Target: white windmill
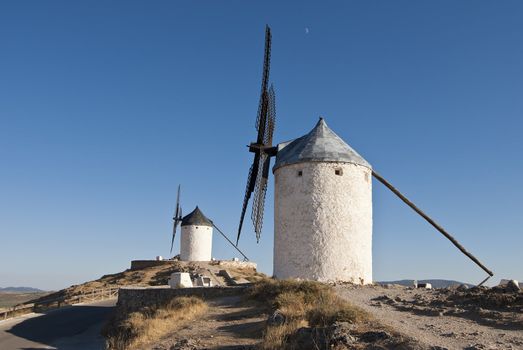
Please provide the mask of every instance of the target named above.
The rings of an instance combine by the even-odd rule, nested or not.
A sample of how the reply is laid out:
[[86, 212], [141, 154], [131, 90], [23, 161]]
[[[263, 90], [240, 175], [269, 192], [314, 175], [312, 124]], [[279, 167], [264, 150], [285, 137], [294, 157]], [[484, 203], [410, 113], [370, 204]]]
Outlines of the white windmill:
[[180, 261], [211, 261], [212, 257], [213, 227], [244, 257], [244, 262], [249, 260], [246, 255], [233, 244], [230, 240], [210, 219], [205, 216], [198, 206], [190, 213], [186, 216], [182, 216], [182, 209], [180, 203], [180, 186], [178, 186], [177, 197], [177, 201], [175, 211], [173, 218], [173, 227], [170, 253], [173, 249], [176, 233], [178, 226], [181, 226], [180, 248]]
[[274, 210], [274, 276], [278, 278], [298, 278], [322, 281], [347, 281], [364, 284], [372, 283], [372, 177], [376, 178], [438, 230], [489, 275], [481, 284], [494, 275], [440, 226], [418, 208], [382, 177], [373, 170], [369, 163], [330, 129], [322, 118], [308, 134], [289, 142], [272, 145], [275, 120], [275, 96], [273, 87], [268, 88], [271, 46], [271, 31], [267, 25], [261, 95], [256, 122], [257, 140], [249, 145], [249, 151], [254, 153], [254, 160], [249, 172], [237, 236], [238, 243], [249, 199], [254, 194], [251, 216], [258, 241], [262, 230], [265, 195], [267, 189], [271, 157], [276, 156], [276, 161], [273, 170], [275, 181]]

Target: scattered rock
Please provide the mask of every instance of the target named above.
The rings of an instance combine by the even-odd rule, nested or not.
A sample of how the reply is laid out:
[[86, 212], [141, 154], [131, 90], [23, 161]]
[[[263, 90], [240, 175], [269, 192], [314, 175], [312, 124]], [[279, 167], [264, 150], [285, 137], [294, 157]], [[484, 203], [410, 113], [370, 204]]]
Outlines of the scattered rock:
[[518, 282], [515, 280], [509, 280], [506, 285], [505, 287], [507, 291], [512, 292], [519, 292], [520, 290], [520, 288]]
[[384, 331], [370, 331], [364, 333], [360, 335], [360, 339], [361, 341], [369, 343], [387, 339], [391, 338], [390, 334]]
[[441, 336], [446, 337], [456, 337], [456, 334], [454, 332], [450, 332], [448, 333], [442, 333]]
[[376, 307], [381, 307], [384, 305], [380, 302], [378, 301], [374, 301], [376, 302], [371, 303], [371, 306]]
[[391, 305], [396, 303], [396, 301], [391, 298], [390, 297], [386, 295], [381, 295], [383, 296], [379, 296], [372, 299], [374, 301], [381, 301], [383, 302]]
[[469, 289], [469, 288], [466, 284], [462, 284], [458, 286], [457, 289], [459, 291], [465, 291]]
[[479, 344], [473, 344], [475, 345], [470, 345], [464, 348], [464, 350], [482, 350], [487, 349], [485, 345]]
[[178, 341], [169, 349], [172, 350], [197, 350], [197, 342], [191, 339], [183, 339]]
[[335, 348], [340, 345], [348, 345], [353, 344], [356, 340], [355, 336], [350, 335], [353, 325], [348, 322], [335, 322], [328, 331], [330, 340], [329, 344], [331, 348]]
[[276, 310], [270, 315], [267, 321], [267, 324], [271, 326], [277, 326], [282, 325], [286, 322], [286, 318], [284, 314], [279, 310]]

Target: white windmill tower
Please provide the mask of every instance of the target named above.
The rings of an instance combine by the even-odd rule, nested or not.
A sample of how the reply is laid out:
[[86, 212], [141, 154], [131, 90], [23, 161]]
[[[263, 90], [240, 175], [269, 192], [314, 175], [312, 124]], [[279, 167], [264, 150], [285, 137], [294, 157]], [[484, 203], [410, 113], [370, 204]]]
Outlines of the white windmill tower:
[[322, 281], [349, 281], [362, 284], [372, 282], [372, 172], [370, 164], [357, 153], [329, 128], [321, 117], [318, 123], [311, 132], [291, 142], [279, 144], [275, 164], [273, 169], [275, 181], [274, 218], [274, 275], [279, 278], [301, 278]]
[[174, 223], [173, 228], [170, 253], [173, 249], [176, 233], [178, 226], [181, 226], [180, 250], [180, 261], [212, 261], [212, 255], [213, 227], [243, 256], [245, 262], [249, 260], [246, 255], [233, 244], [230, 240], [210, 219], [205, 216], [198, 206], [190, 213], [186, 216], [182, 216], [182, 211], [180, 203], [180, 186], [178, 186], [176, 209], [173, 218]]
[[490, 277], [494, 274], [463, 247], [449, 234], [371, 168], [370, 164], [333, 132], [321, 118], [312, 131], [298, 139], [273, 146], [272, 141], [275, 122], [275, 97], [273, 88], [267, 89], [269, 76], [271, 45], [271, 32], [267, 25], [266, 34], [264, 62], [261, 93], [256, 124], [258, 134], [256, 142], [250, 144], [249, 151], [254, 153], [254, 160], [249, 172], [237, 236], [237, 245], [240, 236], [244, 218], [250, 197], [254, 193], [251, 216], [258, 241], [262, 227], [265, 195], [267, 189], [271, 156], [277, 156], [273, 170], [275, 178], [274, 229], [274, 275], [278, 278], [298, 278], [322, 281], [347, 281], [364, 284], [372, 282], [372, 176], [382, 183], [446, 237], [459, 249], [485, 271]]
[[181, 224], [180, 261], [210, 261], [212, 256], [212, 246], [213, 224], [202, 212], [198, 206], [190, 213], [182, 218], [182, 211], [180, 203], [180, 186], [178, 186], [176, 209], [173, 218], [174, 224], [171, 245], [171, 254], [173, 248], [177, 227]]
[[210, 261], [212, 256], [212, 246], [213, 226], [212, 222], [205, 216], [197, 206], [190, 214], [182, 218], [181, 225], [180, 261]]

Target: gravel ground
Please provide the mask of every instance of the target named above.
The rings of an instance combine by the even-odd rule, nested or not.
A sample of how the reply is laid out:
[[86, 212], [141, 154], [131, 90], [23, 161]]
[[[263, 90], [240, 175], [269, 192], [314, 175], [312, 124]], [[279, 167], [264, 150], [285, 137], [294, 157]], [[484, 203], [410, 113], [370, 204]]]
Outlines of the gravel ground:
[[380, 322], [412, 338], [421, 344], [433, 349], [465, 349], [469, 350], [480, 349], [523, 349], [523, 292], [508, 291], [498, 288], [467, 289], [463, 288], [423, 290], [394, 285], [384, 286], [369, 286], [339, 285], [334, 288], [340, 296], [369, 312]]

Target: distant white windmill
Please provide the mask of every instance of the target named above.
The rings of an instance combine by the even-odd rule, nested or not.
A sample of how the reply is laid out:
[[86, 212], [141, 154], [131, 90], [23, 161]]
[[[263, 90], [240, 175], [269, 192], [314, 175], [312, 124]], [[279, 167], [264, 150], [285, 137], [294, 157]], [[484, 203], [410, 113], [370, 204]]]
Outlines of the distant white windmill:
[[178, 186], [176, 207], [173, 219], [173, 227], [170, 252], [172, 253], [176, 234], [178, 226], [181, 226], [180, 249], [180, 261], [210, 261], [212, 258], [212, 249], [213, 227], [243, 256], [245, 261], [249, 260], [246, 255], [233, 244], [230, 240], [210, 219], [205, 216], [198, 206], [190, 213], [186, 216], [182, 216], [182, 209], [180, 203], [180, 186]]

